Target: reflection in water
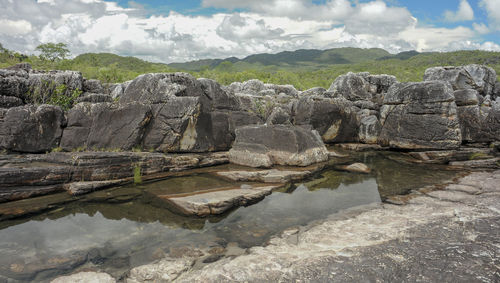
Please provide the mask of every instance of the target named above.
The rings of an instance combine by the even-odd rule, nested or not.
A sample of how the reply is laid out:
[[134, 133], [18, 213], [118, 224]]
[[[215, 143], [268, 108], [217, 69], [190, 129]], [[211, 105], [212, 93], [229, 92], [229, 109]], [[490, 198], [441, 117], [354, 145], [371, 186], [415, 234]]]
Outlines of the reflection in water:
[[204, 248], [222, 243], [235, 242], [243, 248], [265, 243], [270, 236], [292, 226], [303, 225], [347, 208], [381, 201], [381, 197], [402, 193], [417, 187], [450, 179], [454, 173], [435, 167], [417, 166], [398, 163], [385, 157], [386, 153], [356, 155], [357, 160], [367, 163], [374, 171], [371, 175], [357, 174], [328, 170], [304, 184], [297, 184], [287, 193], [276, 192], [254, 205], [237, 209], [223, 216], [206, 218], [199, 218], [179, 216], [163, 208], [151, 205], [149, 192], [180, 193], [232, 184], [211, 175], [175, 178], [135, 188], [131, 187], [115, 188], [90, 194], [79, 200], [65, 205], [58, 209], [32, 218], [23, 223], [4, 221], [0, 227], [8, 227], [0, 230], [0, 282], [3, 276], [17, 280], [34, 281], [47, 280], [63, 273], [67, 273], [84, 264], [118, 276], [132, 267], [153, 261], [160, 250], [167, 252], [172, 248], [186, 246]]

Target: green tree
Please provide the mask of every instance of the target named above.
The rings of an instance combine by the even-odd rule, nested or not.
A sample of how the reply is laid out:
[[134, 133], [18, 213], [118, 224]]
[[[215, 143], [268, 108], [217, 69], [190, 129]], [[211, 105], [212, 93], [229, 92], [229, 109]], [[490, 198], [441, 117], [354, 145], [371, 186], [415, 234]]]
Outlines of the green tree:
[[70, 55], [70, 51], [67, 49], [67, 45], [63, 43], [46, 43], [38, 46], [37, 46], [35, 50], [40, 52], [40, 58], [43, 60], [49, 60], [53, 62], [56, 61], [63, 60]]

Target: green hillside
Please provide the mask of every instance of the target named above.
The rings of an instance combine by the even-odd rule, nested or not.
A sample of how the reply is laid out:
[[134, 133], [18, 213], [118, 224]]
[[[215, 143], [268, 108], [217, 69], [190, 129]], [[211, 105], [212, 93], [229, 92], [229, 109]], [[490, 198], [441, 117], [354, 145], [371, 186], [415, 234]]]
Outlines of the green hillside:
[[167, 64], [152, 63], [133, 57], [125, 57], [107, 53], [94, 53], [82, 54], [71, 60], [51, 61], [42, 60], [36, 56], [26, 56], [9, 51], [5, 49], [0, 49], [0, 68], [10, 66], [20, 62], [28, 62], [36, 69], [53, 69], [81, 71], [86, 78], [98, 79], [104, 82], [121, 82], [133, 79], [142, 73], [186, 71], [197, 77], [202, 77], [214, 79], [220, 83], [226, 85], [236, 81], [243, 81], [251, 79], [259, 79], [267, 83], [284, 84], [291, 84], [302, 90], [318, 86], [328, 88], [337, 77], [350, 71], [355, 72], [369, 72], [373, 74], [389, 74], [394, 75], [401, 81], [422, 81], [425, 69], [434, 66], [441, 66], [475, 64], [484, 64], [493, 68], [500, 75], [500, 52], [468, 51], [421, 53], [414, 51], [403, 52], [398, 54], [392, 54], [380, 49], [338, 48], [323, 51], [319, 50], [300, 50], [292, 52], [283, 52], [276, 54], [263, 54], [253, 55], [241, 60], [233, 57], [226, 60], [203, 60], [184, 64], [188, 69], [179, 68], [183, 64]]
[[325, 50], [304, 49], [293, 51], [286, 51], [275, 54], [256, 54], [240, 59], [234, 57], [223, 59], [208, 59], [182, 63], [175, 63], [169, 64], [170, 67], [187, 71], [200, 71], [209, 69], [224, 68], [228, 66], [235, 65], [235, 69], [241, 71], [253, 69], [258, 69], [267, 68], [268, 70], [289, 69], [316, 70], [330, 65], [339, 64], [349, 64], [372, 61], [392, 55], [383, 49], [374, 48], [370, 49], [352, 48], [336, 48]]

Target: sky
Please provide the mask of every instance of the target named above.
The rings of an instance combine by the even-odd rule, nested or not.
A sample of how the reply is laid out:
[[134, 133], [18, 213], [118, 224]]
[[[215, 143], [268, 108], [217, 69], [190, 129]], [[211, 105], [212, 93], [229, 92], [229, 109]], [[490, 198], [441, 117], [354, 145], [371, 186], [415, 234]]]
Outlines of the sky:
[[183, 0], [179, 1], [167, 0], [134, 0], [0, 0], [0, 43], [6, 48], [26, 54], [36, 54], [35, 49], [39, 44], [50, 42], [64, 42], [74, 55], [91, 52], [108, 52], [126, 56], [134, 56], [148, 61], [169, 63], [211, 58], [243, 57], [258, 53], [273, 53], [303, 49], [325, 49], [341, 47], [382, 48], [392, 53], [411, 50], [424, 51], [447, 51], [476, 49], [494, 51], [500, 51], [500, 0]]

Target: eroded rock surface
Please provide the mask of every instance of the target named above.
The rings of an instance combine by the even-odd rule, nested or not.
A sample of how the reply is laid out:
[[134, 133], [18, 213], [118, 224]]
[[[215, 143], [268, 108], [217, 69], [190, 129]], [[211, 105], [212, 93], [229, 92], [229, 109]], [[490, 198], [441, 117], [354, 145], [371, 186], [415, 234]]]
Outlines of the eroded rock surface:
[[251, 167], [270, 167], [275, 164], [282, 165], [304, 166], [328, 160], [328, 152], [317, 132], [311, 131], [298, 127], [279, 125], [265, 125], [261, 126], [252, 126], [242, 127], [236, 130], [236, 139], [229, 153], [230, 162]]
[[457, 107], [455, 103], [455, 98], [451, 87], [448, 83], [440, 81], [430, 81], [419, 83], [399, 83], [392, 85], [384, 99], [384, 104], [381, 110], [381, 117], [382, 129], [379, 138], [380, 145], [389, 146], [394, 148], [413, 149], [447, 149], [459, 147], [462, 141], [459, 120], [457, 114]]

